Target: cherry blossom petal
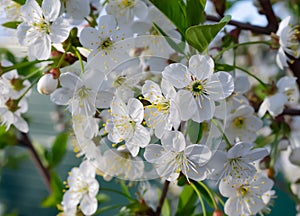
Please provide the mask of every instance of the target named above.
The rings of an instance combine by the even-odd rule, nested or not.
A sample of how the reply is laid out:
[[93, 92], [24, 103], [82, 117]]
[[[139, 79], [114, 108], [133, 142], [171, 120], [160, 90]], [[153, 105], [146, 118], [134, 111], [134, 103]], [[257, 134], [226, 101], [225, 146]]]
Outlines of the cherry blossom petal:
[[166, 67], [162, 73], [163, 78], [164, 78], [171, 83], [174, 87], [179, 88], [183, 88], [189, 84], [192, 80], [191, 79], [191, 75], [186, 66], [180, 63], [175, 63]]
[[59, 16], [61, 4], [60, 0], [43, 0], [42, 4], [42, 8], [44, 16], [46, 20], [51, 22], [55, 21], [58, 16]]
[[195, 75], [198, 80], [204, 80], [208, 78], [213, 74], [214, 68], [214, 62], [212, 59], [212, 58], [207, 55], [194, 55], [190, 58], [189, 63], [189, 70]]

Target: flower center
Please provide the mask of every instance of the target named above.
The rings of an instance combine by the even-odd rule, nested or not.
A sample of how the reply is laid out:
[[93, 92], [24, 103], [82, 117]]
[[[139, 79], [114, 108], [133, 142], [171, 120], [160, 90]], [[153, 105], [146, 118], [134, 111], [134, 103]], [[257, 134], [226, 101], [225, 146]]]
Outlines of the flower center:
[[207, 89], [206, 91], [205, 86], [206, 80], [201, 81], [199, 80], [194, 79], [196, 78], [192, 78], [193, 81], [186, 87], [189, 91], [191, 91], [194, 97], [196, 98], [200, 96], [207, 96], [208, 94]]
[[134, 4], [134, 0], [122, 0], [122, 4], [126, 7], [132, 7]]
[[106, 49], [112, 46], [113, 43], [111, 39], [109, 38], [107, 38], [101, 42], [100, 47], [102, 49]]
[[12, 100], [14, 99], [9, 98], [6, 102], [5, 104], [10, 111], [13, 112], [17, 111], [20, 107], [18, 105], [18, 101], [16, 100]]
[[51, 26], [50, 22], [47, 22], [47, 21], [43, 19], [41, 22], [34, 22], [33, 25], [35, 27], [39, 30], [37, 31], [44, 32], [47, 34], [50, 34], [50, 24]]
[[113, 87], [117, 88], [118, 87], [122, 86], [125, 82], [126, 81], [126, 77], [122, 75], [118, 76], [117, 78], [113, 83]]
[[242, 196], [246, 196], [249, 191], [249, 188], [247, 187], [244, 186], [246, 185], [243, 185], [239, 187], [238, 190], [239, 194]]
[[242, 128], [243, 127], [245, 123], [245, 119], [242, 117], [238, 117], [233, 120], [233, 125], [237, 128]]
[[83, 86], [79, 89], [78, 90], [78, 96], [82, 99], [84, 99], [88, 97], [89, 95], [90, 89], [84, 86]]

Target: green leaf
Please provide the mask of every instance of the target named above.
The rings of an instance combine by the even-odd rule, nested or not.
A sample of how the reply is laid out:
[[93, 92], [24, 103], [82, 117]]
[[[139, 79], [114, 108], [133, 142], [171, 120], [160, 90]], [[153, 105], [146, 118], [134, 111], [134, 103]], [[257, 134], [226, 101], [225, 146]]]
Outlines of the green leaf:
[[50, 183], [52, 191], [50, 195], [42, 201], [42, 207], [56, 207], [56, 205], [62, 201], [63, 191], [63, 184], [55, 172], [52, 172], [50, 175], [51, 182]]
[[164, 36], [167, 42], [170, 46], [172, 48], [177, 52], [184, 54], [185, 44], [186, 43], [182, 42], [178, 43], [178, 44], [167, 35], [159, 26], [154, 23], [153, 24], [155, 29], [163, 36]]
[[206, 0], [187, 0], [186, 11], [188, 26], [192, 26], [197, 25], [205, 20], [205, 18], [204, 9], [206, 4]]
[[110, 201], [110, 196], [104, 193], [99, 193], [96, 197], [98, 202], [101, 203], [107, 202]]
[[15, 29], [19, 26], [18, 25], [22, 23], [23, 22], [15, 21], [10, 21], [12, 22], [7, 22], [2, 24], [2, 26], [8, 28]]
[[[212, 200], [207, 191], [201, 184], [197, 182], [192, 180], [192, 181], [200, 193], [201, 195], [204, 199], [210, 206], [210, 207], [214, 208], [214, 205]], [[204, 184], [203, 181], [202, 183]]]
[[185, 31], [188, 27], [188, 23], [186, 17], [186, 9], [183, 0], [150, 0], [155, 6], [171, 20], [181, 33], [184, 36]]
[[11, 0], [21, 5], [24, 5], [26, 2], [26, 0]]
[[188, 185], [186, 185], [182, 191], [179, 198], [177, 212], [176, 211], [176, 216], [187, 215], [192, 215], [194, 212], [196, 207], [195, 204], [197, 200], [197, 196], [192, 187]]
[[9, 49], [4, 48], [0, 48], [0, 54], [4, 56], [1, 56], [0, 59], [1, 61], [2, 57], [5, 59], [9, 60], [10, 62], [14, 64], [17, 63], [16, 59], [13, 53], [8, 50]]
[[199, 142], [201, 140], [202, 136], [202, 125], [199, 123], [195, 122], [191, 120], [188, 121], [187, 129], [187, 133], [190, 139], [191, 143], [195, 144]]
[[199, 52], [203, 52], [208, 46], [215, 37], [224, 26], [230, 21], [231, 17], [229, 16], [225, 16], [219, 23], [215, 24], [207, 25], [203, 25], [193, 26], [187, 29], [185, 35], [186, 39], [190, 45], [197, 49]]
[[215, 71], [225, 71], [227, 72], [232, 71], [236, 68], [232, 65], [224, 64], [215, 63], [215, 69], [214, 67]]
[[121, 180], [120, 183], [122, 190], [124, 193], [124, 195], [125, 193], [127, 197], [131, 197], [131, 195], [129, 191], [128, 187], [125, 183], [124, 180]]
[[68, 138], [68, 133], [60, 133], [56, 138], [52, 146], [51, 153], [49, 164], [50, 168], [52, 168], [56, 166], [56, 165], [60, 163], [63, 158], [66, 151], [67, 144]]
[[171, 210], [169, 202], [166, 198], [162, 207], [162, 211], [161, 212], [162, 216], [171, 216]]

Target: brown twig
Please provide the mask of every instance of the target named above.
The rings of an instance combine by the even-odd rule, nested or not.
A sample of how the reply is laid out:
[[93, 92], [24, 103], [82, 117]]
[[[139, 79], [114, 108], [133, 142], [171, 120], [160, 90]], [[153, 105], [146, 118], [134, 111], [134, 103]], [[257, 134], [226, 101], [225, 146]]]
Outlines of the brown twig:
[[[264, 34], [268, 35], [272, 33], [272, 32], [276, 32], [278, 28], [278, 24], [277, 19], [272, 8], [272, 5], [270, 1], [268, 0], [259, 0], [260, 4], [262, 8], [262, 13], [265, 14], [268, 21], [268, 25], [264, 27], [250, 24], [251, 23], [246, 23], [233, 20], [231, 20], [228, 24], [232, 25], [244, 30], [249, 30], [253, 32], [254, 33], [260, 34]], [[206, 15], [206, 19], [210, 21], [218, 22], [222, 19], [221, 18], [209, 15]]]
[[156, 216], [160, 216], [162, 208], [163, 205], [167, 194], [170, 182], [166, 180], [164, 184], [163, 190], [160, 198], [159, 203], [156, 210], [155, 215]]
[[300, 115], [300, 109], [296, 109], [288, 108], [284, 110], [281, 115], [285, 115], [296, 116]]
[[51, 192], [51, 186], [50, 181], [51, 183], [50, 174], [48, 170], [43, 164], [30, 139], [27, 133], [23, 133], [23, 131], [18, 139], [18, 140], [20, 144], [28, 149], [31, 155], [34, 162], [39, 170], [40, 173], [43, 178], [49, 192]]

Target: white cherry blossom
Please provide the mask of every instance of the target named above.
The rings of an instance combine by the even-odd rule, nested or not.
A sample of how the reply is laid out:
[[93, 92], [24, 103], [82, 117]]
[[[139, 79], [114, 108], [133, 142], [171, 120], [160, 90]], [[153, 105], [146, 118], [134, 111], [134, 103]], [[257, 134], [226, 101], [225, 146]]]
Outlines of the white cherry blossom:
[[147, 11], [147, 6], [143, 1], [139, 0], [109, 0], [107, 5], [106, 5], [105, 9], [107, 13], [115, 16], [119, 22], [126, 24], [130, 24], [133, 21], [134, 17], [141, 19], [145, 18], [147, 15], [148, 9]]
[[21, 14], [23, 19], [23, 23], [18, 26], [17, 33], [20, 44], [28, 47], [28, 54], [31, 59], [38, 59], [43, 60], [49, 58], [51, 53], [51, 47], [52, 43], [60, 43], [67, 39], [69, 32], [70, 27], [68, 22], [61, 16], [59, 15], [61, 4], [60, 0], [44, 0], [42, 3], [42, 9], [35, 0], [27, 0], [25, 5], [21, 9]]
[[211, 157], [212, 153], [207, 146], [200, 144], [195, 144], [187, 145], [184, 135], [178, 131], [167, 131], [161, 139], [161, 145], [157, 144], [151, 144], [147, 146], [144, 155], [145, 158], [148, 162], [153, 163], [159, 176], [165, 178], [170, 181], [175, 181], [179, 176], [181, 171], [188, 179], [199, 181], [206, 179], [208, 174], [208, 170], [206, 164]]
[[219, 187], [220, 193], [224, 196], [230, 198], [225, 202], [224, 210], [227, 215], [234, 216], [239, 216], [243, 215], [246, 216], [255, 215], [261, 211], [266, 205], [263, 199], [264, 194], [269, 192], [272, 188], [274, 184], [272, 180], [262, 175], [259, 175], [247, 180], [240, 182], [221, 180]]
[[300, 44], [298, 40], [299, 34], [300, 34], [299, 30], [297, 26], [293, 27], [292, 28], [289, 24], [291, 16], [287, 16], [289, 17], [284, 18], [279, 25], [278, 32], [277, 30], [276, 34], [279, 38], [279, 45], [280, 45], [276, 58], [276, 62], [278, 66], [282, 69], [288, 66], [287, 62], [293, 63], [293, 61], [287, 55], [287, 54], [295, 58], [299, 58], [300, 54]]
[[215, 101], [222, 100], [229, 96], [233, 92], [234, 88], [233, 80], [230, 74], [223, 72], [214, 73], [214, 62], [209, 56], [199, 55], [195, 55], [190, 58], [188, 67], [180, 63], [174, 63], [166, 67], [164, 71], [162, 72], [163, 78], [170, 82], [175, 87], [179, 89], [178, 94], [178, 102], [180, 109], [181, 120], [185, 121], [191, 119], [197, 122], [201, 122], [212, 118], [215, 111]]
[[99, 17], [98, 25], [97, 28], [87, 27], [83, 29], [80, 35], [80, 41], [83, 46], [87, 48], [92, 50], [92, 51], [89, 55], [88, 59], [95, 57], [97, 53], [101, 52], [103, 56], [104, 55], [111, 55], [115, 48], [114, 45], [117, 41], [124, 40], [127, 35], [127, 32], [122, 31], [117, 25], [117, 23], [115, 17], [111, 15], [104, 15]]
[[257, 136], [256, 132], [262, 127], [263, 123], [261, 119], [254, 115], [254, 110], [251, 106], [247, 105], [242, 105], [236, 109], [234, 113], [231, 114], [226, 117], [226, 121], [225, 132], [228, 139], [232, 142], [237, 138], [241, 141], [250, 142], [254, 142], [257, 137]]
[[96, 173], [96, 168], [92, 165], [90, 161], [86, 160], [81, 163], [79, 167], [73, 168], [70, 173], [68, 178], [67, 183], [69, 187], [68, 191], [64, 194], [62, 204], [65, 213], [68, 212], [76, 212], [77, 207], [78, 203], [82, 212], [86, 215], [91, 215], [95, 213], [97, 209], [98, 203], [96, 198], [99, 188], [99, 182], [95, 179]]
[[115, 97], [111, 103], [111, 119], [107, 121], [106, 127], [105, 128], [108, 133], [108, 137], [110, 141], [118, 143], [125, 141], [125, 145], [128, 150], [132, 155], [134, 157], [138, 155], [140, 147], [144, 148], [149, 144], [150, 140], [150, 132], [141, 124], [143, 120], [144, 116], [144, 109], [142, 103], [138, 100], [134, 98], [129, 99], [127, 106], [119, 97]]
[[174, 129], [178, 129], [180, 122], [180, 117], [179, 110], [178, 106], [175, 101], [176, 96], [176, 92], [173, 86], [169, 85], [165, 80], [162, 79], [161, 88], [154, 82], [147, 79], [143, 86], [142, 93], [146, 100], [147, 100], [152, 104], [145, 107], [145, 119], [149, 127], [154, 128], [155, 133], [156, 137], [161, 138], [166, 131], [170, 131], [174, 126]]
[[256, 169], [253, 163], [255, 161], [263, 158], [268, 155], [267, 149], [263, 148], [253, 148], [253, 143], [238, 142], [229, 149], [228, 151], [224, 150], [217, 150], [212, 158], [209, 162], [209, 167], [213, 170], [210, 175], [211, 179], [219, 180], [223, 178], [236, 181], [242, 181], [245, 179], [250, 179], [256, 174]]
[[274, 94], [266, 97], [260, 107], [258, 113], [258, 114], [261, 118], [267, 111], [274, 117], [282, 113], [283, 110], [285, 105], [297, 103], [299, 99], [299, 90], [298, 90], [295, 77], [291, 77], [285, 76], [280, 79], [277, 83], [275, 88], [277, 88]]

